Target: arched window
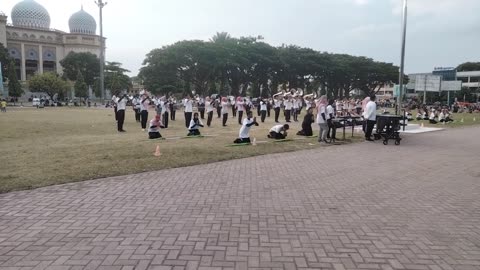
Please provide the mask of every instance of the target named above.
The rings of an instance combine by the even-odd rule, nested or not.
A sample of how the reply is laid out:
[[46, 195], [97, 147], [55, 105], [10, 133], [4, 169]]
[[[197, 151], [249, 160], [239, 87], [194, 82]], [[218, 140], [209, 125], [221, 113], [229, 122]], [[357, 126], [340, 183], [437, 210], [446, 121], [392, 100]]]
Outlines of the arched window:
[[30, 39], [36, 39], [36, 36], [33, 34], [31, 34], [30, 37]]
[[46, 39], [45, 36], [41, 35], [39, 38], [41, 39], [39, 40], [45, 40]]
[[22, 36], [22, 38], [24, 38], [28, 39], [29, 38], [28, 34], [24, 33]]

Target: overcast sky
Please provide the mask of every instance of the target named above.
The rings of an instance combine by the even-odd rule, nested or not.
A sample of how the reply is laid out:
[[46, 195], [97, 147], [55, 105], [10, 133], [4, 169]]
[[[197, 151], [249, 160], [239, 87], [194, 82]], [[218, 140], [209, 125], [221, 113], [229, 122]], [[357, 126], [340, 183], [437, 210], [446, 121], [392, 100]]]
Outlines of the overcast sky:
[[[401, 0], [108, 0], [108, 4], [104, 10], [104, 33], [107, 38], [107, 60], [121, 62], [136, 75], [147, 53], [153, 49], [185, 39], [198, 39], [207, 40], [217, 32], [225, 31], [236, 37], [261, 35], [265, 37], [265, 41], [273, 45], [293, 44], [322, 51], [367, 56], [380, 61], [392, 62], [398, 65], [400, 61], [401, 15]], [[409, 21], [407, 39], [406, 73], [427, 72], [438, 66], [456, 66], [465, 61], [480, 61], [480, 0], [409, 0]], [[98, 20], [98, 9], [92, 0], [36, 0], [49, 10], [52, 22], [51, 27], [68, 32], [68, 20], [71, 14], [79, 10], [81, 5]], [[0, 10], [10, 17], [11, 9], [19, 0], [2, 0]]]

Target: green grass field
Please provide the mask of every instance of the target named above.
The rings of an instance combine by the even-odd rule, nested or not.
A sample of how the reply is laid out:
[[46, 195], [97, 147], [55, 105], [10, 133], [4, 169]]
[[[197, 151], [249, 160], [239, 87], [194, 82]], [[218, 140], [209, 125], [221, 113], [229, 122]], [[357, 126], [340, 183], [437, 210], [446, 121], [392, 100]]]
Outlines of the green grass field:
[[[255, 146], [229, 147], [237, 136], [240, 127], [235, 119], [229, 118], [228, 127], [221, 127], [220, 119], [214, 116], [213, 127], [201, 129], [203, 138], [183, 139], [187, 132], [184, 126], [183, 112], [177, 112], [177, 121], [171, 122], [169, 128], [160, 132], [168, 140], [148, 140], [146, 132], [141, 131], [140, 125], [135, 122], [132, 109], [127, 110], [125, 127], [127, 133], [117, 133], [113, 109], [59, 108], [36, 109], [32, 108], [9, 108], [7, 113], [0, 113], [0, 144], [1, 154], [0, 193], [64, 183], [157, 170], [201, 164], [273, 153], [285, 152], [322, 147], [316, 143], [317, 138], [298, 137], [294, 135], [300, 128], [300, 122], [291, 124], [290, 137], [296, 140], [282, 143], [272, 143], [266, 136], [270, 128], [274, 125], [273, 118], [268, 118], [265, 124], [252, 128], [251, 137], [256, 138], [259, 143]], [[444, 126], [453, 127], [475, 124], [473, 120], [475, 115], [467, 114], [463, 115], [455, 115], [456, 122]], [[158, 144], [162, 154], [159, 158], [153, 155]], [[355, 138], [349, 142], [362, 140], [362, 134], [355, 134]], [[314, 132], [318, 132], [318, 128], [313, 124]], [[150, 120], [155, 112], [150, 111]], [[464, 123], [460, 123], [460, 118], [464, 118]], [[341, 134], [336, 135], [341, 139]], [[351, 139], [349, 134], [346, 139]]]
[[[174, 139], [162, 140], [148, 140], [148, 133], [141, 131], [140, 124], [136, 123], [132, 109], [127, 110], [125, 127], [127, 133], [117, 133], [113, 109], [61, 108], [36, 109], [32, 108], [9, 108], [7, 113], [0, 114], [0, 143], [1, 155], [0, 192], [28, 189], [57, 184], [178, 167], [215, 162], [252, 156], [320, 147], [316, 142], [316, 137], [279, 144], [262, 142], [267, 141], [268, 130], [274, 125], [272, 118], [267, 118], [266, 123], [256, 127], [252, 127], [251, 136], [259, 142], [257, 146], [229, 147], [236, 138], [240, 127], [235, 119], [230, 118], [226, 127], [221, 127], [221, 121], [215, 115], [211, 129], [206, 127], [201, 130], [202, 135], [212, 135], [202, 138], [189, 139], [179, 138], [186, 136], [187, 132], [184, 124], [183, 112], [177, 112], [177, 121], [171, 122], [169, 128], [161, 131], [163, 137]], [[290, 135], [293, 139], [300, 126], [300, 122], [292, 124]], [[162, 157], [154, 157], [156, 145], [160, 145]], [[149, 119], [155, 114], [151, 109]]]

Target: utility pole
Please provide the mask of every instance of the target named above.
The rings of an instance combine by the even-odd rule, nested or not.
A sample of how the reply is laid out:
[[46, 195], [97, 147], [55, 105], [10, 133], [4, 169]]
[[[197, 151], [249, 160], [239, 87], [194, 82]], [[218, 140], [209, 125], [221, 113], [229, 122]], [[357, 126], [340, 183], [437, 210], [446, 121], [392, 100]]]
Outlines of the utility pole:
[[399, 96], [397, 101], [398, 113], [399, 114], [401, 114], [401, 109], [402, 103], [404, 100], [405, 93], [404, 92], [404, 74], [405, 54], [406, 42], [407, 20], [407, 0], [403, 0], [403, 7], [402, 26], [402, 30], [401, 57], [400, 69], [399, 82]]
[[105, 47], [103, 33], [103, 9], [107, 4], [107, 2], [104, 3], [103, 0], [99, 0], [95, 1], [95, 3], [99, 8], [100, 31], [100, 44], [101, 48], [100, 53], [100, 89], [102, 100], [102, 104], [104, 103], [106, 96], [105, 90], [104, 87], [104, 72], [105, 52]]

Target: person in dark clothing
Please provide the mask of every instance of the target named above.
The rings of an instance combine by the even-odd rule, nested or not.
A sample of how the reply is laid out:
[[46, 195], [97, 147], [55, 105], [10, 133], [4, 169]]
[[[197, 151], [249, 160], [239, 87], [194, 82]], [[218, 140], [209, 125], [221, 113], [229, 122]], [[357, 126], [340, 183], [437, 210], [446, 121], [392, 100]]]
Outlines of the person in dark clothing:
[[302, 136], [306, 136], [310, 137], [313, 136], [313, 132], [311, 124], [312, 125], [315, 121], [315, 119], [313, 113], [313, 108], [311, 108], [307, 110], [307, 113], [304, 117], [304, 119], [302, 123], [302, 130], [297, 133], [297, 135]]

